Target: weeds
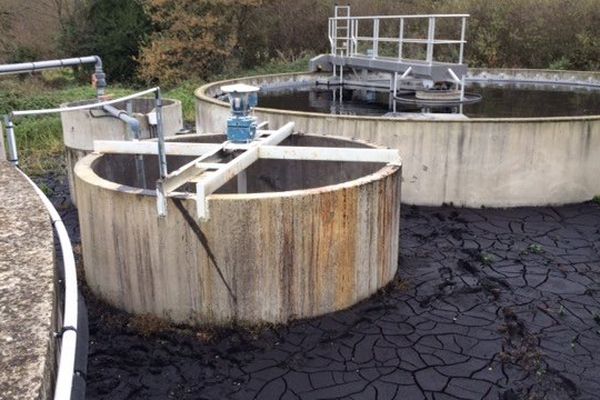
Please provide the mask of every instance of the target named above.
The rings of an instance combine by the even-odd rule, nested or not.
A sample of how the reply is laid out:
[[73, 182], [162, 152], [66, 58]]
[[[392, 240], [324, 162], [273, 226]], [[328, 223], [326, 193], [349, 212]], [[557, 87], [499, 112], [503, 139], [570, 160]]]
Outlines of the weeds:
[[494, 261], [493, 255], [485, 253], [481, 253], [480, 256], [480, 261], [483, 265], [488, 266], [490, 266]]

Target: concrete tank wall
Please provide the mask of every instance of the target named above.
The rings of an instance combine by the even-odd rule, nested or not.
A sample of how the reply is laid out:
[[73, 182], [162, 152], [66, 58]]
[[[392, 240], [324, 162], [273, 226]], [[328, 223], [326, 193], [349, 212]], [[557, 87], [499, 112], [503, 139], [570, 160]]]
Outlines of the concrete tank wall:
[[[107, 117], [107, 113], [95, 110], [61, 112], [61, 117], [66, 156], [66, 160], [70, 191], [72, 200], [76, 203], [73, 175], [73, 170], [76, 162], [92, 151], [94, 140], [130, 140], [130, 135], [127, 124], [117, 118]], [[163, 112], [164, 130], [165, 136], [173, 135], [183, 128], [183, 120], [181, 102], [177, 100], [163, 99]], [[154, 109], [154, 99], [148, 99], [140, 98], [131, 100], [133, 111], [133, 115], [140, 123], [142, 138], [148, 138], [155, 137], [146, 115]], [[118, 103], [113, 106], [119, 109], [126, 110], [126, 104]], [[83, 104], [87, 102], [75, 102], [61, 105], [65, 106], [73, 106]]]
[[[401, 167], [378, 164], [260, 160], [247, 170], [248, 194], [233, 194], [233, 182], [209, 197], [210, 219], [200, 223], [195, 216], [195, 201], [188, 197], [168, 200], [168, 217], [157, 218], [155, 192], [136, 188], [132, 156], [90, 154], [77, 164], [75, 170], [83, 253], [87, 284], [94, 292], [113, 305], [134, 313], [149, 313], [172, 321], [192, 324], [242, 322], [285, 322], [291, 319], [310, 317], [345, 308], [373, 294], [394, 277], [398, 264]], [[360, 142], [337, 139], [295, 135], [282, 144], [363, 147]], [[156, 157], [145, 157], [148, 180], [157, 177]], [[190, 160], [185, 157], [168, 159], [171, 170]]]
[[[435, 121], [400, 120], [391, 118], [335, 115], [257, 108], [255, 114], [262, 120], [267, 120], [276, 126], [284, 122], [293, 121], [300, 132], [338, 135], [357, 138], [381, 145], [399, 149], [403, 158], [403, 201], [410, 204], [427, 205], [440, 205], [446, 203], [470, 207], [502, 207], [574, 203], [589, 200], [600, 192], [600, 116], [547, 118], [480, 119]], [[312, 82], [320, 75], [301, 73], [273, 75], [239, 79], [205, 85], [197, 90], [197, 132], [223, 132], [228, 111], [227, 104], [212, 97], [224, 83], [241, 82], [257, 85], [288, 85], [292, 82]], [[600, 73], [563, 71], [491, 70], [486, 75], [484, 70], [476, 70], [473, 74], [482, 79], [498, 76], [540, 81], [562, 79], [572, 82], [600, 83]]]

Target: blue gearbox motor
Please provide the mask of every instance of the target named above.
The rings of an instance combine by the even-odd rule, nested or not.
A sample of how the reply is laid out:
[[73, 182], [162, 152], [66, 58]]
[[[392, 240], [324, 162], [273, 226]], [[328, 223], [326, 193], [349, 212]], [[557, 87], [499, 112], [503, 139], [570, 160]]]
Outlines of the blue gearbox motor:
[[231, 107], [231, 115], [227, 121], [227, 137], [229, 141], [237, 143], [247, 143], [253, 141], [256, 135], [257, 125], [257, 118], [250, 115], [253, 109], [257, 104], [258, 98], [257, 93], [259, 89], [258, 87], [242, 84], [236, 84], [221, 87], [222, 91], [227, 94]]

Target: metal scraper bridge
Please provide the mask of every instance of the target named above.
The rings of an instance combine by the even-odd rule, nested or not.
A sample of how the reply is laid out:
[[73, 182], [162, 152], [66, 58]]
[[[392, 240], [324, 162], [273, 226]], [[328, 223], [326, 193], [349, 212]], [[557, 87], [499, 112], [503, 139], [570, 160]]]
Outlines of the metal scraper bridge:
[[[464, 62], [464, 52], [466, 26], [468, 14], [387, 15], [369, 16], [350, 16], [350, 6], [335, 6], [335, 16], [329, 19], [328, 35], [331, 53], [318, 56], [311, 60], [311, 69], [315, 71], [325, 66], [333, 71], [333, 76], [326, 83], [335, 85], [366, 86], [375, 89], [388, 89], [387, 85], [367, 81], [366, 74], [357, 74], [356, 70], [370, 71], [390, 74], [389, 89], [395, 96], [399, 89], [407, 79], [416, 79], [434, 84], [440, 82], [450, 82], [456, 86], [462, 102], [464, 95], [464, 77], [467, 72], [467, 66]], [[454, 38], [440, 38], [435, 29], [439, 26], [460, 28], [460, 33]], [[344, 69], [351, 69], [356, 73], [349, 79], [344, 79]], [[426, 37], [419, 37], [418, 28], [427, 27]], [[443, 45], [445, 51], [439, 51]]]

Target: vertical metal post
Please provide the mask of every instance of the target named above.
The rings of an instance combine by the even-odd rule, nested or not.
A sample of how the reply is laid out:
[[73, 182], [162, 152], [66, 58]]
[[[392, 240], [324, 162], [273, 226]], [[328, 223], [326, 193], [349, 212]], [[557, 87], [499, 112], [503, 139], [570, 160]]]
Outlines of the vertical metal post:
[[335, 56], [337, 53], [337, 40], [338, 42], [337, 33], [337, 28], [338, 22], [337, 18], [333, 20], [332, 29], [333, 47], [332, 51]]
[[[135, 162], [136, 172], [138, 183], [144, 190], [147, 186], [145, 171], [143, 155], [137, 154], [135, 157]], [[133, 140], [137, 141], [140, 139], [139, 135], [139, 131], [134, 131], [131, 129], [131, 125], [127, 124], [128, 130], [128, 136]], [[132, 101], [126, 101], [126, 111], [128, 116], [133, 118], [133, 106]]]
[[8, 155], [7, 153], [8, 161], [11, 162], [15, 166], [19, 166], [18, 154], [15, 135], [13, 121], [7, 114], [4, 118], [6, 127], [7, 137], [7, 149]]
[[157, 185], [157, 197], [159, 216], [163, 217], [167, 215], [167, 203], [166, 196], [162, 182], [166, 177], [168, 173], [165, 148], [163, 124], [162, 105], [162, 100], [160, 88], [157, 88], [155, 95], [155, 102], [157, 121], [157, 126], [159, 169], [159, 181]]
[[402, 60], [403, 56], [403, 50], [404, 30], [404, 18], [400, 18], [399, 36], [398, 55], [398, 60]]
[[239, 194], [247, 193], [247, 174], [246, 170], [244, 170], [237, 175], [237, 189]]
[[434, 46], [435, 28], [435, 17], [429, 17], [428, 37], [427, 44], [427, 57], [426, 61], [431, 65], [433, 61]]
[[462, 103], [464, 100], [464, 94], [465, 80], [465, 76], [464, 74], [461, 78], [461, 82], [460, 84], [461, 86], [460, 99]]
[[349, 56], [353, 56], [357, 54], [358, 52], [358, 38], [357, 40], [358, 34], [358, 28], [359, 20], [357, 19], [355, 20], [354, 21], [353, 41], [353, 43], [354, 49], [352, 54]]
[[397, 101], [396, 103], [396, 98], [398, 87], [398, 74], [396, 71], [394, 74], [393, 95], [393, 110], [394, 114], [396, 111], [396, 107]]
[[373, 52], [372, 57], [374, 58], [378, 57], [379, 38], [379, 34], [380, 20], [378, 19], [374, 19], [373, 26]]
[[343, 70], [344, 66], [343, 63], [344, 63], [343, 59], [344, 55], [344, 51], [342, 49], [341, 53], [342, 61], [340, 65], [340, 82], [339, 80], [340, 85], [343, 85]]
[[459, 57], [459, 64], [463, 64], [463, 57], [465, 40], [466, 24], [466, 17], [462, 17], [461, 36], [460, 48]]

